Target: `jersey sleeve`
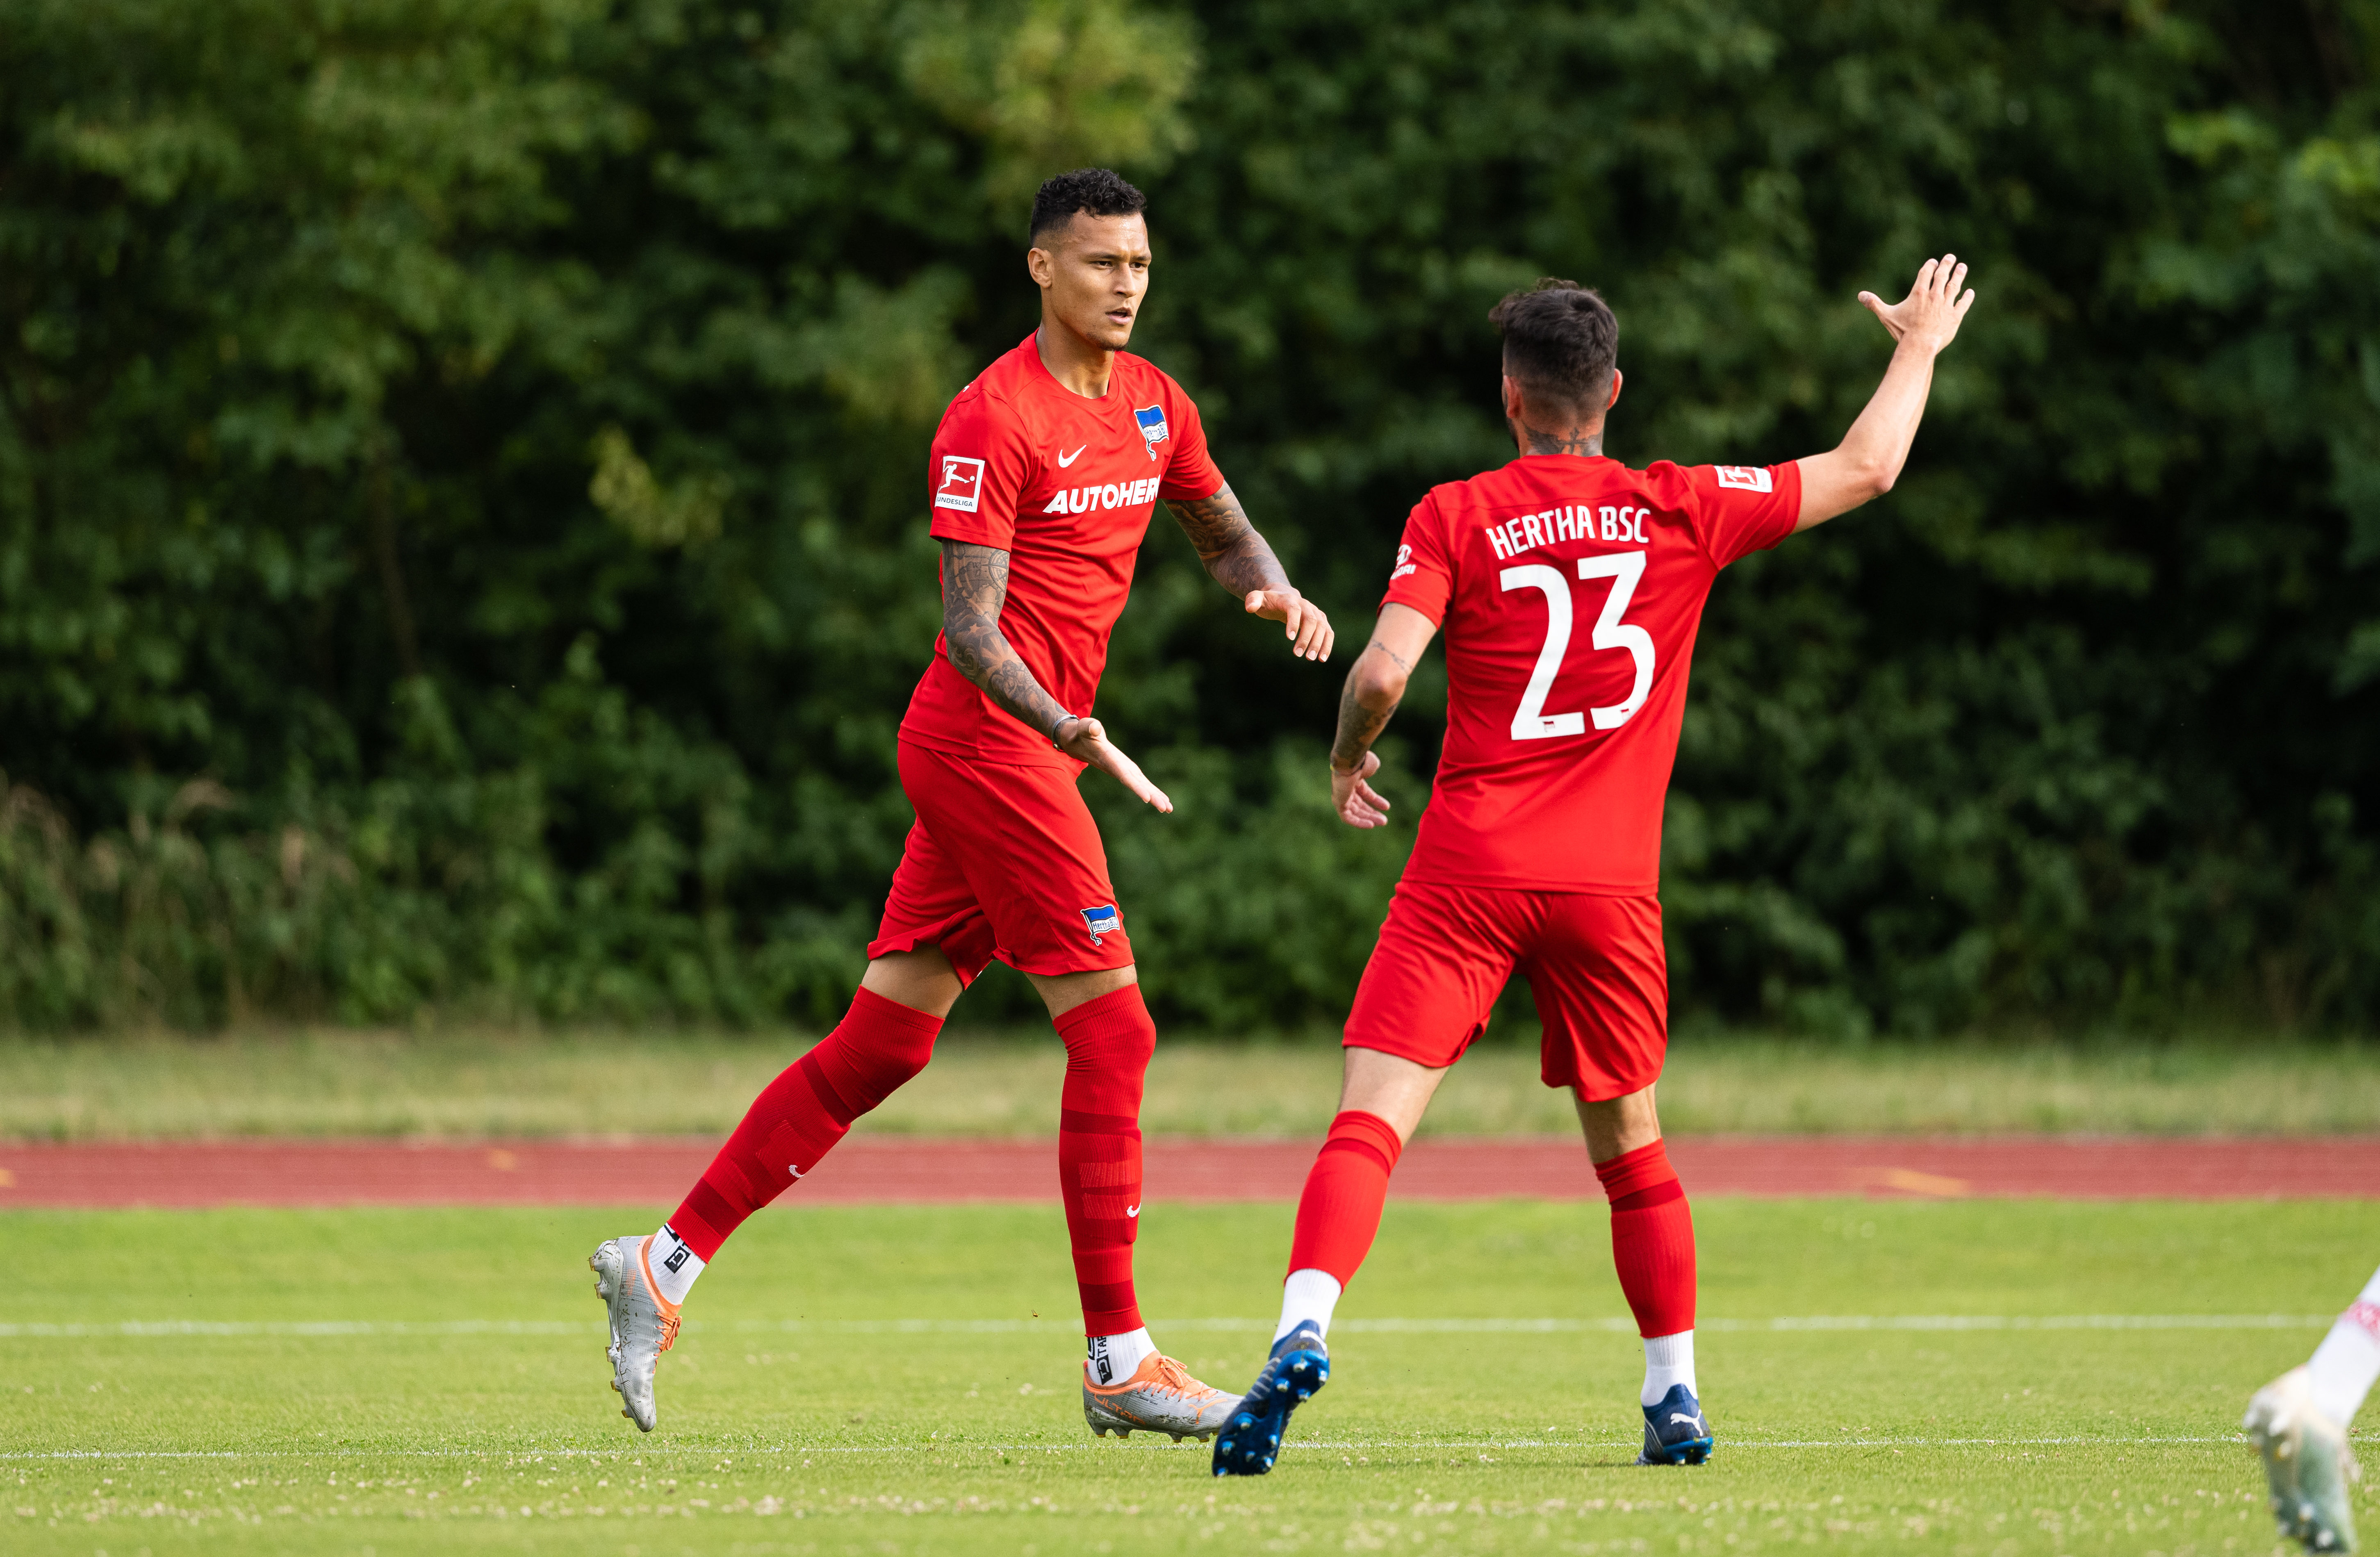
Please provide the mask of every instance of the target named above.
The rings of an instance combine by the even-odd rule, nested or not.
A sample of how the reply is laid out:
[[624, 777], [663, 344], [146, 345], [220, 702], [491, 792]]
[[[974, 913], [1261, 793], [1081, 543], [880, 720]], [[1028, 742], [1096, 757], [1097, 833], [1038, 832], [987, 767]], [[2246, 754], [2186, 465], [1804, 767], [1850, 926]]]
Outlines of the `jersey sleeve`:
[[1164, 459], [1164, 469], [1158, 496], [1164, 501], [1188, 501], [1214, 496], [1225, 484], [1224, 478], [1210, 457], [1201, 419], [1194, 401], [1168, 378], [1166, 399], [1173, 425], [1158, 449]]
[[1801, 507], [1801, 480], [1798, 463], [1768, 467], [1699, 466], [1682, 470], [1693, 498], [1690, 509], [1697, 535], [1714, 567], [1721, 569], [1753, 552], [1771, 548], [1794, 531]]
[[1435, 626], [1441, 625], [1453, 588], [1452, 566], [1434, 493], [1425, 496], [1409, 516], [1381, 604], [1403, 604], [1426, 615]]
[[938, 430], [929, 455], [930, 534], [939, 538], [1007, 550], [1013, 547], [1017, 501], [1030, 470], [1027, 442], [1019, 420], [1008, 405], [973, 387], [952, 403]]

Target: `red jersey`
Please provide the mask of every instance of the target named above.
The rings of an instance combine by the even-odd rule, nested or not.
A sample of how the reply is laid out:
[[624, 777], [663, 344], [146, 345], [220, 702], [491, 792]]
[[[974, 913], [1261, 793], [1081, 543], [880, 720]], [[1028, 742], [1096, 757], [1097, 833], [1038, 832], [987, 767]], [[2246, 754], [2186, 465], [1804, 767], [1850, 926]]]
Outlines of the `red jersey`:
[[1444, 630], [1449, 675], [1449, 729], [1406, 877], [1422, 882], [1626, 894], [1657, 891], [1664, 798], [1677, 748], [1699, 614], [1719, 568], [1792, 532], [1801, 508], [1799, 468], [1680, 467], [1664, 461], [1640, 472], [1601, 456], [1529, 456], [1465, 481], [1435, 487], [1411, 514], [1384, 601], [1417, 609]]
[[[930, 450], [933, 536], [1008, 551], [1011, 556], [1002, 632], [1041, 686], [1072, 715], [1091, 713], [1111, 629], [1127, 600], [1135, 561], [1156, 502], [1210, 498], [1225, 484], [1208, 454], [1196, 406], [1176, 383], [1143, 359], [1116, 353], [1105, 397], [1089, 399], [1065, 389], [1048, 372], [1030, 336], [985, 370], [947, 408]], [[1014, 719], [949, 663], [947, 639], [938, 635], [932, 662], [917, 688], [901, 728], [902, 738], [940, 751], [990, 761], [1080, 769], [1040, 732]]]

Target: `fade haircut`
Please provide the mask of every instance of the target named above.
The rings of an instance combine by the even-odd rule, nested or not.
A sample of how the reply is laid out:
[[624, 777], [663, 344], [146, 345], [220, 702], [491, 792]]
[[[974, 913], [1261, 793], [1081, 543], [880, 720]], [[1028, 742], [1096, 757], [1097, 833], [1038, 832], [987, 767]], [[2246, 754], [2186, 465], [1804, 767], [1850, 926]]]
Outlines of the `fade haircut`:
[[1618, 325], [1612, 311], [1597, 292], [1567, 279], [1541, 278], [1533, 288], [1510, 293], [1490, 310], [1489, 320], [1501, 332], [1504, 372], [1519, 385], [1529, 407], [1547, 413], [1567, 413], [1573, 426], [1595, 420], [1608, 405], [1616, 360]]
[[1099, 217], [1142, 214], [1147, 205], [1145, 194], [1111, 169], [1092, 167], [1065, 172], [1045, 182], [1036, 194], [1028, 240], [1037, 247], [1044, 234], [1065, 228], [1078, 211]]

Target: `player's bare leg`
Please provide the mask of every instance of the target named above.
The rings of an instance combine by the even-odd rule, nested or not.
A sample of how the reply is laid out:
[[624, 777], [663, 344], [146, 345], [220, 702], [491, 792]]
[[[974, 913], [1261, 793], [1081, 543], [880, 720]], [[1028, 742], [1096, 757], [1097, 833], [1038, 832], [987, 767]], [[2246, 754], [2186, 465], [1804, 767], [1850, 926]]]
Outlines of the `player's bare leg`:
[[2315, 1552], [2351, 1552], [2357, 1548], [2350, 1489], [2361, 1474], [2346, 1432], [2380, 1374], [2380, 1273], [2375, 1275], [2354, 1304], [2340, 1316], [2307, 1364], [2285, 1373], [2252, 1397], [2243, 1426], [2266, 1468], [2271, 1505], [2280, 1533]]
[[1133, 1245], [1141, 1216], [1141, 1145], [1137, 1125], [1143, 1083], [1156, 1032], [1139, 995], [1135, 967], [1057, 975], [1029, 975], [1068, 1050], [1068, 1066], [1061, 1116], [1060, 1176], [1084, 1310], [1087, 1343], [1082, 1400], [1087, 1422], [1097, 1436], [1142, 1429], [1205, 1439], [1220, 1426], [1232, 1397], [1203, 1384], [1159, 1350], [1140, 1318], [1132, 1278]]
[[871, 959], [844, 1023], [763, 1091], [677, 1211], [653, 1234], [608, 1239], [589, 1259], [609, 1319], [607, 1353], [625, 1414], [644, 1432], [657, 1426], [655, 1382], [659, 1356], [674, 1344], [682, 1306], [709, 1259], [743, 1220], [813, 1168], [857, 1117], [924, 1067], [939, 1028], [965, 986], [941, 950], [930, 947]]
[[940, 948], [929, 947], [911, 952], [891, 953], [869, 960], [859, 986], [890, 1001], [940, 1020], [947, 1017], [965, 986]]

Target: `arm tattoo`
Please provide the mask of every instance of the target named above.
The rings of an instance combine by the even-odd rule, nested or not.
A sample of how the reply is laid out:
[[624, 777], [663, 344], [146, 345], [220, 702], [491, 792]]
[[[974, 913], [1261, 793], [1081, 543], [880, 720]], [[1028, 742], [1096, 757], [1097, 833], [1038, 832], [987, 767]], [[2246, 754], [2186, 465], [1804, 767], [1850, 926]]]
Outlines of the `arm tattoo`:
[[[1400, 703], [1401, 697], [1390, 696], [1377, 707], [1365, 701], [1360, 692], [1362, 655], [1353, 666], [1343, 687], [1335, 737], [1330, 760], [1332, 766], [1343, 773], [1354, 771], [1386, 728]], [[1411, 665], [1376, 639], [1366, 649], [1366, 653], [1379, 653], [1410, 675]]]
[[1228, 484], [1208, 499], [1170, 502], [1168, 506], [1198, 553], [1211, 578], [1241, 596], [1257, 590], [1288, 590], [1291, 586], [1272, 550], [1254, 527]]
[[1004, 711], [1049, 738], [1055, 724], [1068, 714], [1043, 687], [1006, 639], [999, 625], [1007, 589], [1010, 556], [1005, 550], [943, 540], [944, 627], [950, 662], [960, 673], [989, 694]]
[[1603, 450], [1601, 431], [1584, 435], [1572, 436], [1531, 427], [1524, 423], [1522, 427], [1533, 453], [1542, 455], [1564, 454], [1591, 456], [1599, 456]]

